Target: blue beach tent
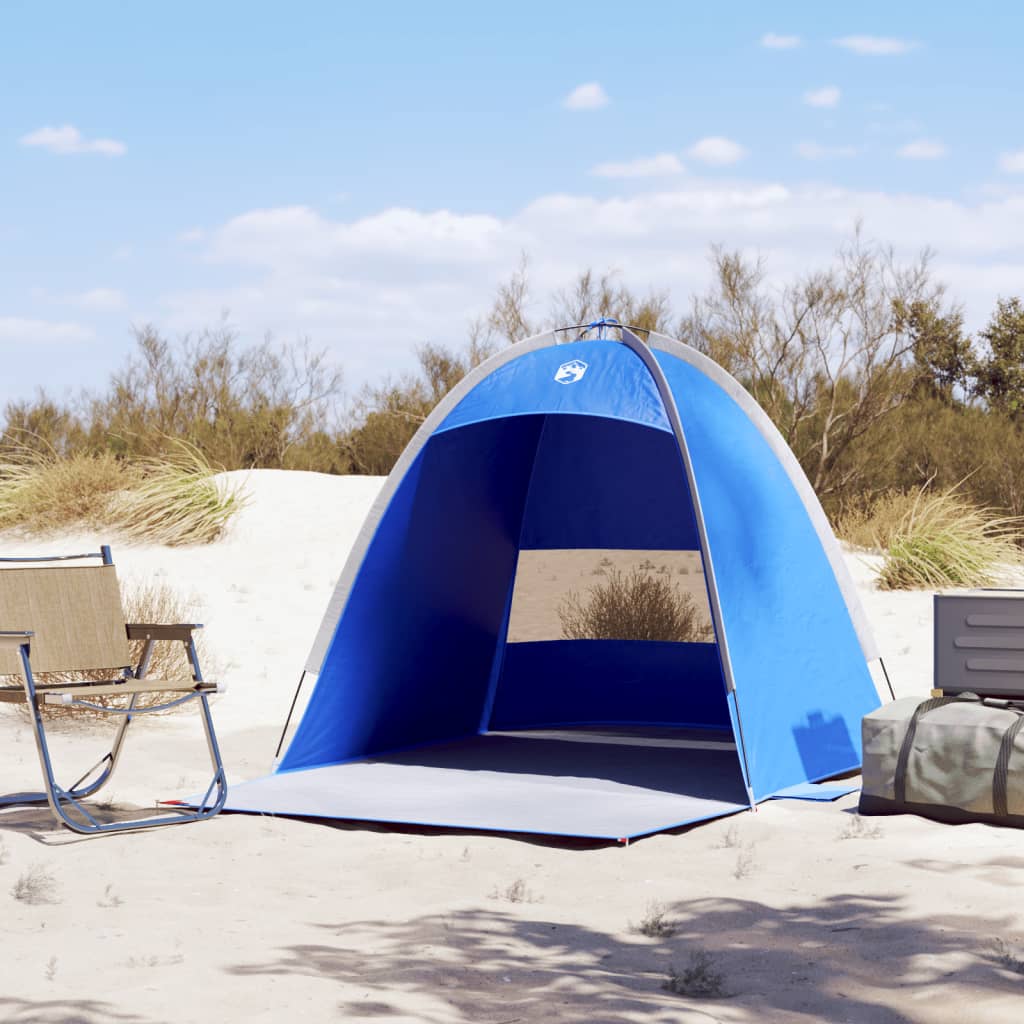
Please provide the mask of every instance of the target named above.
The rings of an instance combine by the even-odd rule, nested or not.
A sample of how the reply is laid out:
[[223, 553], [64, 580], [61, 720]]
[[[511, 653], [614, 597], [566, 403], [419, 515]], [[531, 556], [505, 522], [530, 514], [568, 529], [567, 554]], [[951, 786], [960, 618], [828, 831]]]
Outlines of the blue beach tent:
[[[700, 353], [673, 340], [602, 323], [590, 331], [550, 332], [503, 350], [469, 374], [427, 419], [390, 474], [349, 557], [306, 664], [316, 687], [274, 775], [231, 788], [226, 807], [243, 811], [624, 839], [735, 811], [860, 766], [859, 719], [880, 703], [869, 665], [878, 655], [838, 545], [804, 473], [771, 422], [736, 380]], [[614, 578], [620, 594], [648, 586], [706, 617], [705, 627], [684, 637], [580, 632], [579, 615]]]

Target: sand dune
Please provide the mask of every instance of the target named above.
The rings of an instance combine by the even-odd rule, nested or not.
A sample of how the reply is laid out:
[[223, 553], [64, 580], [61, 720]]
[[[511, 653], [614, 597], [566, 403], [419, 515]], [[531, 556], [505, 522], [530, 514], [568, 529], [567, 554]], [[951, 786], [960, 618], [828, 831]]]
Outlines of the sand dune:
[[[4, 925], [0, 1020], [49, 1022], [378, 1021], [444, 1024], [543, 1022], [952, 1022], [1017, 1022], [1024, 1006], [1024, 976], [1011, 958], [1024, 958], [1024, 915], [1015, 896], [1024, 875], [1024, 833], [978, 825], [948, 827], [909, 817], [858, 820], [855, 795], [833, 804], [770, 802], [751, 814], [641, 841], [628, 848], [485, 835], [417, 832], [225, 814], [203, 825], [86, 841], [56, 829], [45, 810], [0, 811], [0, 896]], [[28, 542], [0, 536], [0, 554], [65, 552], [111, 541], [123, 579], [163, 579], [184, 593], [208, 629], [207, 648], [229, 690], [214, 708], [230, 775], [239, 780], [267, 772], [283, 718], [331, 589], [381, 480], [260, 471], [246, 477], [251, 502], [217, 546], [172, 550], [118, 543], [116, 538], [64, 537]], [[195, 788], [203, 779], [203, 742], [192, 714], [142, 721], [111, 795], [119, 802], [140, 803]], [[931, 683], [931, 596], [925, 593], [885, 594], [873, 588], [868, 556], [847, 556], [899, 694], [926, 693]], [[16, 711], [0, 707], [4, 789], [34, 788], [38, 771], [31, 739]], [[701, 946], [724, 976], [722, 1000], [686, 1000], [660, 989], [670, 964], [682, 968]], [[60, 760], [86, 764], [101, 733], [58, 735]], [[663, 905], [676, 933], [652, 939], [631, 930], [653, 902]], [[41, 903], [14, 899], [13, 887], [34, 870], [39, 872]]]

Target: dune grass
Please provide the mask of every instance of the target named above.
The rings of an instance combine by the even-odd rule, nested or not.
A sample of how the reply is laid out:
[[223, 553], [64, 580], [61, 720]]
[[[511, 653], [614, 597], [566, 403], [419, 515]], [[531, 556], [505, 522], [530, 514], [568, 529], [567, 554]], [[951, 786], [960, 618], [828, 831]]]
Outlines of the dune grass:
[[839, 524], [839, 534], [857, 546], [882, 550], [884, 558], [878, 572], [878, 587], [887, 590], [984, 586], [998, 583], [1007, 566], [1020, 564], [1023, 520], [973, 503], [955, 488], [937, 491], [922, 486], [906, 492], [893, 492], [883, 496], [871, 507], [849, 516]]
[[171, 451], [161, 457], [140, 460], [133, 464], [132, 471], [140, 474], [139, 481], [118, 496], [111, 509], [111, 525], [134, 539], [167, 545], [202, 544], [218, 540], [231, 518], [244, 504], [241, 485], [229, 486], [215, 479], [216, 471], [197, 448], [182, 441], [176, 441]]
[[28, 535], [43, 535], [76, 528], [112, 531], [134, 540], [171, 545], [210, 543], [220, 537], [229, 520], [244, 504], [240, 486], [231, 487], [216, 479], [216, 470], [196, 447], [174, 438], [164, 456], [128, 461], [106, 452], [80, 453], [67, 457], [22, 448], [8, 449], [0, 460], [0, 529], [18, 529]]
[[136, 484], [139, 476], [133, 469], [109, 453], [93, 454], [80, 453], [64, 458], [25, 449], [6, 451], [0, 463], [0, 529], [19, 528], [35, 534], [53, 533], [76, 523], [87, 528], [102, 525], [109, 515], [113, 499], [119, 492]]

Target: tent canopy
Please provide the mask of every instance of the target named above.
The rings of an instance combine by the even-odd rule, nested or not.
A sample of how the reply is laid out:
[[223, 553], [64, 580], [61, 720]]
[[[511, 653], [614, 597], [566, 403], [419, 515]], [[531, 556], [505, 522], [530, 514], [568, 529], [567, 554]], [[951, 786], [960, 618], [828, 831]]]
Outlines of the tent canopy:
[[392, 472], [351, 554], [306, 665], [317, 684], [276, 776], [232, 789], [228, 807], [447, 825], [616, 836], [639, 834], [738, 809], [789, 787], [859, 767], [859, 718], [879, 704], [867, 662], [877, 656], [838, 546], [799, 466], [763, 413], [736, 382], [694, 350], [654, 335], [645, 344], [624, 328], [620, 337], [561, 343], [554, 333], [518, 344], [476, 369], [430, 416]]

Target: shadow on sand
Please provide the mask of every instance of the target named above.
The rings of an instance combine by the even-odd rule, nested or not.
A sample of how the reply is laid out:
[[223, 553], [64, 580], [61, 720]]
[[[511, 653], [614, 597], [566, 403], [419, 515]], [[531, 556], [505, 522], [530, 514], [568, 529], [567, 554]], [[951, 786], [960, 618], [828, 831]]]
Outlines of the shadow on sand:
[[120, 1012], [110, 1003], [91, 1000], [28, 1000], [0, 996], [0, 1019], [11, 1024], [103, 1024], [108, 1021], [114, 1024], [146, 1024], [147, 1019], [133, 1014]]
[[[679, 903], [669, 909], [677, 932], [665, 939], [646, 939], [631, 931], [627, 921], [616, 934], [545, 919], [542, 904], [521, 903], [514, 909], [464, 910], [402, 922], [366, 921], [317, 925], [326, 933], [323, 943], [284, 947], [276, 959], [230, 968], [236, 976], [295, 975], [334, 980], [361, 998], [339, 1003], [341, 1015], [389, 1017], [410, 1012], [403, 994], [417, 998], [417, 1019], [434, 1024], [461, 1022], [600, 1022], [607, 1024], [641, 1019], [657, 1024], [752, 1020], [819, 1021], [883, 1024], [925, 1020], [938, 1001], [954, 996], [976, 1011], [1005, 1004], [1008, 1011], [1024, 993], [1024, 979], [997, 961], [990, 939], [1005, 933], [1013, 917], [985, 921], [956, 915], [913, 917], [900, 898], [840, 895], [820, 903], [800, 903], [782, 910], [751, 900], [710, 899]], [[691, 950], [706, 948], [725, 980], [726, 999], [687, 999], [661, 989], [669, 965], [686, 968]]]

